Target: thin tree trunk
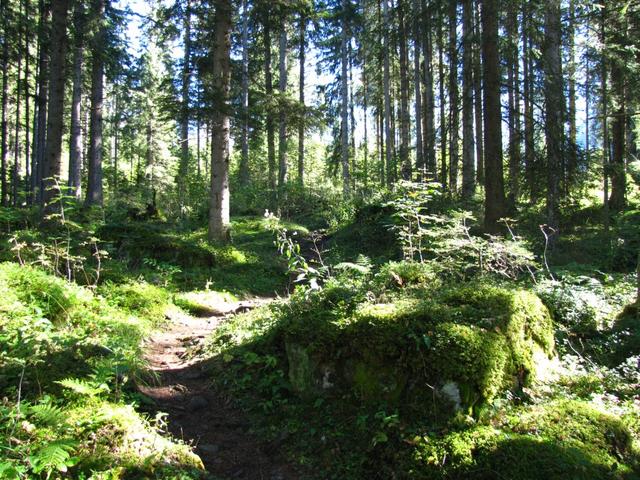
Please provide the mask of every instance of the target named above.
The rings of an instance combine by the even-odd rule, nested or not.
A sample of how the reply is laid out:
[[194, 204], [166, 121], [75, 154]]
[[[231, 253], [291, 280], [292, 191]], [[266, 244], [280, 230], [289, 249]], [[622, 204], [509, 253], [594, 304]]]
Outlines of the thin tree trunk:
[[611, 195], [609, 201], [610, 208], [612, 212], [620, 212], [625, 208], [626, 202], [626, 171], [625, 167], [626, 141], [626, 123], [627, 125], [625, 81], [623, 68], [620, 64], [621, 59], [612, 59], [610, 63], [611, 65], [611, 79], [612, 95], [615, 106], [611, 123], [611, 158], [609, 171], [611, 180]]
[[473, 196], [475, 189], [474, 148], [474, 118], [473, 114], [474, 102], [473, 67], [472, 57], [473, 33], [473, 4], [472, 0], [463, 0], [463, 116], [463, 154], [462, 167], [463, 171], [462, 192], [463, 199], [469, 199]]
[[536, 186], [535, 167], [535, 139], [533, 111], [533, 83], [532, 38], [530, 30], [530, 19], [532, 12], [525, 1], [523, 4], [523, 27], [522, 31], [523, 41], [523, 73], [524, 95], [524, 117], [525, 175], [531, 202], [533, 203], [537, 202], [538, 190]]
[[305, 153], [305, 124], [306, 110], [305, 101], [305, 83], [306, 43], [306, 26], [307, 20], [304, 14], [301, 14], [299, 28], [300, 41], [299, 48], [299, 101], [302, 112], [302, 116], [298, 128], [298, 182], [301, 187], [304, 186], [305, 161], [304, 157]]
[[[52, 23], [50, 49], [50, 67], [49, 71], [50, 85], [48, 100], [46, 142], [44, 153], [43, 171], [45, 191], [43, 193], [44, 202], [47, 211], [54, 208], [54, 203], [59, 197], [59, 180], [61, 172], [61, 158], [64, 112], [64, 103], [66, 75], [67, 24], [69, 0], [56, 0], [52, 5]], [[40, 73], [47, 75], [46, 71]]]
[[410, 142], [410, 127], [409, 94], [410, 89], [409, 80], [409, 74], [407, 40], [408, 36], [405, 19], [405, 5], [404, 0], [399, 0], [398, 8], [399, 26], [399, 46], [400, 56], [399, 60], [400, 74], [400, 152], [401, 170], [402, 178], [410, 181], [412, 173], [412, 168], [411, 159], [409, 154]]
[[250, 183], [249, 160], [249, 13], [248, 0], [242, 0], [242, 58], [241, 103], [242, 107], [241, 114], [241, 155], [239, 169], [239, 178], [241, 186], [246, 186]]
[[24, 88], [25, 102], [25, 175], [24, 187], [26, 203], [30, 204], [30, 179], [31, 175], [30, 168], [30, 137], [31, 133], [30, 128], [31, 115], [30, 106], [30, 54], [31, 32], [30, 30], [31, 20], [30, 16], [31, 4], [30, 0], [24, 0], [26, 25], [25, 26], [25, 40], [24, 44], [25, 58], [25, 84]]
[[420, 60], [422, 39], [421, 38], [420, 21], [423, 15], [421, 1], [419, 0], [413, 0], [413, 23], [414, 53], [413, 58], [414, 62], [413, 69], [413, 74], [415, 101], [415, 124], [416, 140], [415, 144], [416, 158], [416, 166], [420, 180], [424, 176], [425, 164], [422, 128], [422, 114], [421, 69]]
[[508, 103], [509, 107], [508, 114], [509, 136], [509, 193], [507, 199], [507, 207], [510, 212], [515, 212], [516, 208], [516, 204], [519, 196], [520, 167], [521, 159], [519, 123], [519, 110], [520, 106], [519, 93], [518, 22], [518, 5], [514, 1], [508, 4], [507, 19], [507, 28], [508, 54], [507, 68], [508, 84]]
[[561, 58], [560, 51], [561, 45], [560, 0], [546, 0], [545, 9], [545, 39], [543, 52], [544, 68], [544, 88], [546, 109], [545, 114], [545, 135], [547, 151], [547, 223], [551, 227], [557, 230], [558, 224], [559, 181], [561, 173], [563, 137], [563, 127], [561, 114], [563, 107], [563, 90], [561, 70]]
[[85, 14], [83, 2], [76, 2], [74, 13], [75, 45], [73, 64], [73, 83], [71, 113], [71, 129], [69, 153], [69, 179], [68, 184], [71, 190], [70, 194], [80, 201], [82, 193], [81, 190], [81, 181], [83, 158], [83, 144], [81, 120], [82, 116], [81, 110], [83, 91], [83, 75], [82, 75], [84, 59], [84, 18]]
[[35, 193], [35, 199], [37, 203], [43, 204], [44, 198], [45, 154], [47, 130], [47, 111], [49, 92], [49, 67], [50, 63], [49, 40], [50, 36], [49, 17], [51, 12], [49, 0], [40, 0], [39, 6], [40, 10], [38, 41], [39, 49], [38, 72], [38, 90], [36, 100], [37, 115], [36, 128], [34, 134], [34, 148], [32, 154], [32, 189]]
[[[609, 143], [608, 120], [608, 64], [606, 55], [602, 55], [601, 60], [601, 98], [602, 106], [603, 166], [603, 199], [604, 221], [604, 230], [608, 233], [610, 225], [609, 183], [610, 147]], [[600, 38], [603, 51], [607, 46], [606, 28], [607, 12], [607, 8], [604, 4], [601, 10], [601, 38]]]
[[475, 120], [475, 137], [476, 159], [476, 180], [478, 184], [484, 185], [484, 144], [483, 121], [482, 92], [482, 78], [480, 28], [480, 23], [479, 8], [474, 7], [474, 30], [473, 53], [474, 110]]
[[230, 214], [229, 205], [229, 146], [230, 124], [228, 109], [231, 73], [230, 56], [231, 44], [232, 10], [231, 0], [217, 0], [215, 16], [215, 44], [213, 48], [213, 85], [219, 102], [214, 106], [212, 118], [213, 137], [212, 142], [210, 206], [208, 236], [211, 241], [229, 241]]
[[437, 44], [438, 52], [439, 86], [440, 119], [440, 181], [443, 191], [447, 190], [448, 181], [447, 168], [447, 123], [446, 110], [445, 89], [444, 54], [443, 35], [444, 37], [444, 23], [442, 17], [442, 12], [438, 12]]
[[8, 17], [7, 4], [8, 0], [2, 0], [1, 10], [3, 25], [2, 84], [1, 141], [0, 156], [1, 160], [0, 173], [0, 205], [7, 206], [9, 197], [7, 177], [8, 149], [8, 84], [9, 44], [7, 31], [8, 27]]
[[424, 19], [424, 62], [423, 66], [424, 74], [424, 104], [423, 108], [424, 112], [424, 156], [427, 176], [431, 179], [437, 178], [437, 169], [435, 147], [436, 149], [435, 108], [434, 87], [433, 64], [432, 25], [432, 7], [427, 8], [424, 0], [422, 0], [422, 4]]
[[[385, 150], [386, 175], [387, 185], [393, 185], [395, 178], [393, 171], [394, 133], [391, 126], [392, 115], [390, 81], [390, 56], [391, 54], [388, 35], [383, 35], [383, 86], [384, 108]], [[383, 17], [384, 25], [390, 25], [391, 20], [389, 11], [388, 0], [382, 0], [383, 10]]]
[[[275, 147], [275, 130], [272, 107], [268, 106], [266, 111], [267, 148], [269, 185], [271, 196], [271, 205], [272, 209], [276, 207], [276, 196], [277, 181], [276, 170]], [[273, 84], [271, 64], [272, 63], [271, 54], [271, 37], [270, 16], [266, 17], [264, 25], [265, 70], [265, 91], [268, 103], [273, 102]]]
[[21, 1], [18, 17], [17, 28], [18, 32], [17, 45], [17, 68], [16, 75], [15, 116], [14, 141], [14, 161], [13, 163], [11, 188], [12, 194], [12, 205], [17, 207], [18, 201], [18, 189], [20, 182], [19, 178], [20, 160], [21, 107], [21, 102], [22, 92], [20, 83], [22, 71], [22, 40], [23, 28], [22, 7], [23, 5]]
[[86, 205], [102, 205], [103, 200], [102, 173], [103, 147], [103, 112], [104, 90], [104, 53], [105, 31], [104, 22], [105, 0], [94, 0], [94, 14], [97, 21], [97, 27], [93, 40], [93, 52], [91, 76], [91, 105], [90, 128], [90, 140], [88, 160], [88, 177], [87, 196], [85, 201]]
[[182, 213], [186, 201], [189, 166], [189, 138], [190, 108], [189, 103], [190, 95], [191, 73], [191, 0], [186, 0], [185, 7], [183, 29], [184, 34], [183, 41], [183, 60], [181, 84], [180, 123], [180, 161], [177, 181], [178, 191], [178, 198]]
[[[288, 173], [287, 150], [287, 118], [285, 105], [281, 102], [279, 110], [279, 131], [278, 154], [279, 167], [278, 182], [278, 186], [281, 190], [287, 182]], [[284, 24], [279, 36], [279, 91], [281, 98], [283, 103], [287, 89], [287, 38], [286, 27]]]
[[458, 191], [459, 147], [459, 112], [458, 65], [457, 24], [457, 0], [453, 0], [449, 2], [449, 113], [450, 131], [449, 176], [450, 191], [452, 195], [456, 195]]
[[500, 93], [500, 71], [498, 39], [499, 0], [483, 0], [482, 7], [482, 45], [484, 92], [484, 109], [485, 161], [485, 229], [490, 232], [499, 231], [498, 220], [504, 217], [506, 211], [505, 206], [504, 181], [503, 174], [501, 112]]
[[567, 64], [568, 90], [568, 105], [569, 137], [567, 171], [567, 176], [565, 186], [565, 195], [569, 195], [570, 187], [574, 182], [577, 168], [578, 158], [577, 133], [577, 117], [576, 66], [576, 28], [575, 24], [576, 20], [576, 11], [575, 0], [570, 0], [569, 5], [569, 18], [568, 37], [569, 46], [568, 50], [569, 58]]
[[341, 159], [342, 169], [343, 191], [344, 196], [348, 197], [351, 191], [349, 165], [349, 107], [348, 84], [348, 67], [349, 63], [348, 54], [348, 45], [349, 39], [347, 19], [348, 0], [343, 0], [342, 4], [343, 8], [341, 19]]

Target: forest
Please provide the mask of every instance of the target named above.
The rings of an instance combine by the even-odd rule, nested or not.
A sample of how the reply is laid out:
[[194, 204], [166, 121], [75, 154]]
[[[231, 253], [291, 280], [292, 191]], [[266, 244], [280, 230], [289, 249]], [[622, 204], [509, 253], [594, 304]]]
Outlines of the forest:
[[0, 0], [0, 479], [162, 480], [433, 479], [640, 479], [640, 96], [640, 13], [639, 0]]

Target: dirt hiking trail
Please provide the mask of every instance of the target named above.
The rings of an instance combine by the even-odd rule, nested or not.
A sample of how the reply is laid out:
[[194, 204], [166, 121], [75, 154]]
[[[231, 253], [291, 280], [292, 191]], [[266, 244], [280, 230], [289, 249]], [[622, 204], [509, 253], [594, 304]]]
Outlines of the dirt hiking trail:
[[261, 442], [251, 434], [251, 425], [244, 414], [233, 405], [232, 398], [214, 387], [209, 373], [201, 358], [187, 356], [186, 352], [204, 342], [211, 332], [233, 315], [270, 302], [270, 298], [256, 298], [243, 301], [218, 303], [206, 316], [194, 317], [178, 310], [169, 312], [167, 328], [153, 336], [146, 346], [146, 358], [151, 368], [158, 375], [158, 380], [150, 385], [139, 387], [140, 391], [155, 402], [155, 410], [167, 413], [168, 429], [175, 437], [195, 446], [196, 453], [200, 456], [207, 471], [212, 479], [281, 480], [294, 480], [299, 478], [294, 469], [285, 462], [279, 453], [277, 445]]

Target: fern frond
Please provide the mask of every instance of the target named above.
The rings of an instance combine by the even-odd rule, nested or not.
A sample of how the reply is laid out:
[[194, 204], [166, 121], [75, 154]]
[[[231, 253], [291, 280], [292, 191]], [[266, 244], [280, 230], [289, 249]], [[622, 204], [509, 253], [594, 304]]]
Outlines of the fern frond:
[[90, 382], [85, 380], [72, 378], [68, 378], [55, 382], [79, 395], [93, 397], [101, 393], [108, 391], [108, 387], [103, 384], [97, 384], [94, 382]]
[[48, 426], [55, 426], [64, 423], [66, 416], [66, 414], [63, 409], [49, 403], [42, 403], [40, 404], [34, 405], [29, 408], [29, 412], [34, 416], [38, 423]]
[[30, 462], [34, 473], [46, 472], [48, 479], [53, 471], [58, 471], [63, 472], [67, 471], [68, 466], [70, 466], [74, 463], [71, 454], [77, 446], [77, 442], [63, 439], [52, 442], [39, 449], [35, 454], [29, 457]]

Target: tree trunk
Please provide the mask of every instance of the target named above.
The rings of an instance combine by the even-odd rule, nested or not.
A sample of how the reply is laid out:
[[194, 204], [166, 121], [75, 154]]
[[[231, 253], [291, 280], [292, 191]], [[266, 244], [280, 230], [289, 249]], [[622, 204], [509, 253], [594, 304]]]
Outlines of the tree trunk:
[[611, 212], [620, 212], [625, 208], [626, 202], [626, 176], [625, 161], [626, 139], [626, 126], [627, 122], [626, 113], [626, 104], [625, 81], [623, 69], [619, 59], [611, 59], [611, 79], [612, 95], [616, 107], [613, 112], [613, 117], [611, 123], [611, 158], [609, 171], [611, 180], [611, 193], [609, 201]]
[[344, 196], [348, 197], [350, 193], [349, 150], [349, 106], [348, 83], [348, 67], [349, 63], [348, 50], [349, 35], [347, 22], [348, 0], [343, 0], [343, 9], [341, 19], [341, 117], [341, 159], [342, 169], [343, 191]]
[[449, 2], [449, 118], [450, 130], [449, 177], [450, 191], [452, 195], [456, 195], [458, 191], [459, 147], [459, 114], [458, 110], [459, 106], [458, 71], [457, 19], [457, 0], [453, 0]]
[[242, 52], [241, 107], [242, 105], [241, 116], [241, 153], [239, 169], [239, 177], [240, 185], [247, 186], [250, 182], [249, 159], [249, 13], [248, 0], [242, 0], [242, 45], [241, 43]]
[[509, 212], [514, 213], [516, 209], [516, 205], [519, 195], [519, 184], [521, 156], [520, 143], [520, 125], [519, 111], [520, 107], [519, 92], [519, 54], [518, 46], [519, 40], [518, 33], [518, 4], [512, 1], [508, 6], [506, 27], [507, 33], [508, 56], [507, 65], [508, 97], [509, 153], [509, 192], [507, 200], [507, 207]]
[[69, 177], [68, 184], [70, 188], [70, 194], [78, 200], [81, 200], [81, 181], [83, 158], [83, 144], [81, 120], [81, 110], [83, 90], [83, 81], [84, 45], [84, 19], [85, 15], [83, 2], [76, 2], [74, 13], [75, 44], [73, 64], [73, 83], [71, 113], [71, 124], [69, 154]]
[[9, 57], [9, 43], [7, 34], [8, 22], [7, 0], [3, 0], [1, 9], [3, 24], [2, 85], [1, 140], [0, 156], [1, 160], [0, 169], [0, 203], [3, 207], [7, 206], [9, 197], [7, 177], [8, 149], [8, 79]]
[[229, 189], [229, 136], [230, 132], [229, 109], [230, 76], [231, 64], [230, 60], [232, 17], [232, 7], [231, 0], [217, 0], [215, 16], [215, 43], [213, 49], [213, 83], [215, 103], [213, 108], [212, 123], [213, 138], [212, 143], [210, 206], [208, 236], [211, 241], [229, 241], [230, 214], [229, 205], [230, 196]]
[[423, 125], [424, 137], [424, 156], [427, 176], [431, 179], [437, 178], [437, 169], [435, 147], [436, 149], [435, 110], [434, 87], [433, 64], [432, 25], [431, 19], [432, 17], [432, 7], [427, 8], [424, 0], [422, 0], [422, 9], [424, 17], [424, 62], [423, 66], [424, 74], [424, 103], [423, 107], [424, 115]]
[[570, 0], [569, 5], [569, 16], [568, 37], [569, 46], [568, 50], [569, 58], [567, 64], [568, 90], [568, 109], [569, 135], [567, 173], [565, 188], [565, 195], [569, 194], [571, 186], [575, 180], [575, 176], [577, 168], [578, 158], [577, 131], [577, 117], [576, 66], [576, 30], [575, 23], [576, 11], [575, 0]]
[[275, 150], [275, 129], [273, 115], [273, 110], [271, 106], [273, 99], [273, 84], [271, 64], [271, 36], [270, 17], [268, 14], [264, 22], [265, 71], [265, 89], [268, 105], [266, 111], [267, 146], [268, 168], [268, 175], [271, 198], [271, 208], [276, 208], [276, 190], [277, 184]]
[[283, 188], [287, 181], [288, 172], [287, 151], [287, 117], [286, 112], [285, 99], [287, 88], [287, 40], [286, 25], [283, 24], [279, 37], [279, 89], [280, 97], [279, 120], [278, 158], [279, 164], [278, 184], [279, 190]]
[[413, 74], [415, 101], [415, 119], [416, 145], [415, 149], [416, 153], [416, 169], [418, 170], [419, 178], [422, 179], [424, 175], [425, 167], [424, 150], [422, 128], [422, 107], [421, 76], [420, 53], [421, 55], [421, 38], [420, 21], [423, 14], [421, 0], [413, 0], [413, 16], [414, 57]]
[[545, 136], [547, 151], [547, 222], [550, 227], [557, 229], [558, 222], [559, 183], [561, 174], [563, 136], [562, 112], [563, 106], [563, 84], [561, 70], [561, 58], [560, 51], [561, 45], [560, 0], [546, 0], [545, 11], [545, 37], [543, 54], [544, 70], [545, 118]]
[[473, 114], [474, 102], [473, 67], [473, 54], [472, 50], [473, 46], [473, 4], [472, 0], [463, 0], [463, 116], [463, 157], [462, 166], [463, 170], [462, 193], [462, 197], [467, 200], [473, 197], [475, 189], [474, 146], [474, 118]]
[[484, 91], [485, 179], [485, 229], [490, 232], [495, 232], [499, 230], [498, 220], [506, 215], [505, 203], [502, 150], [502, 140], [500, 90], [500, 69], [498, 39], [499, 0], [483, 0], [482, 7], [482, 48]]
[[15, 109], [14, 147], [14, 159], [12, 172], [11, 193], [12, 200], [11, 202], [14, 207], [18, 205], [18, 188], [20, 183], [19, 179], [20, 151], [21, 113], [21, 96], [22, 92], [20, 84], [22, 69], [22, 57], [23, 59], [22, 44], [23, 23], [22, 14], [22, 3], [20, 3], [20, 10], [18, 16], [17, 29], [18, 33], [17, 44], [18, 46], [17, 51]]
[[306, 50], [306, 26], [307, 20], [304, 14], [301, 14], [300, 19], [299, 32], [300, 36], [299, 53], [299, 101], [302, 111], [302, 115], [298, 129], [298, 182], [301, 187], [304, 186], [304, 165], [305, 143], [304, 144], [306, 108], [305, 103], [305, 68], [306, 58], [305, 54]]
[[[391, 53], [389, 45], [389, 39], [388, 35], [383, 35], [383, 86], [384, 108], [385, 150], [386, 175], [387, 185], [392, 185], [395, 180], [393, 169], [394, 141], [394, 133], [391, 127], [392, 112], [391, 101], [390, 78], [390, 58]], [[382, 0], [383, 10], [383, 20], [385, 25], [390, 25], [391, 20], [389, 11], [388, 0]]]
[[480, 23], [479, 8], [474, 7], [474, 31], [473, 54], [473, 72], [474, 94], [475, 135], [476, 159], [477, 163], [476, 170], [476, 180], [478, 184], [484, 185], [484, 145], [483, 120], [482, 95], [482, 78], [480, 28]]
[[189, 102], [190, 94], [191, 72], [191, 0], [186, 0], [183, 23], [184, 34], [183, 43], [184, 50], [183, 55], [180, 113], [180, 161], [177, 181], [178, 191], [178, 198], [182, 213], [185, 206], [186, 200], [189, 166], [189, 134], [190, 112]]
[[94, 0], [93, 6], [97, 29], [94, 33], [93, 44], [93, 52], [91, 76], [91, 106], [90, 129], [90, 140], [88, 160], [88, 177], [87, 196], [85, 202], [87, 206], [96, 205], [102, 205], [103, 200], [102, 173], [103, 147], [103, 112], [104, 90], [104, 56], [105, 30], [104, 22], [105, 0]]
[[64, 112], [64, 101], [66, 73], [67, 25], [69, 0], [56, 0], [52, 5], [52, 23], [50, 49], [50, 67], [49, 71], [50, 85], [47, 111], [48, 115], [43, 167], [44, 184], [45, 190], [43, 194], [44, 202], [47, 212], [54, 208], [54, 203], [59, 197], [59, 180], [61, 172], [61, 158]]
[[437, 46], [438, 52], [439, 86], [440, 126], [440, 181], [443, 191], [447, 190], [448, 181], [447, 168], [447, 128], [446, 111], [445, 88], [444, 55], [444, 47], [443, 43], [444, 29], [444, 23], [442, 17], [442, 13], [438, 11]]
[[533, 109], [533, 64], [532, 55], [533, 45], [532, 36], [530, 30], [530, 19], [532, 12], [525, 1], [523, 4], [523, 26], [522, 30], [523, 56], [523, 74], [524, 96], [524, 117], [525, 175], [531, 203], [536, 203], [538, 195], [538, 190], [536, 186], [535, 163], [535, 139]]
[[38, 39], [39, 54], [38, 65], [38, 90], [36, 100], [36, 105], [37, 113], [35, 123], [36, 127], [34, 130], [34, 146], [32, 154], [32, 191], [35, 192], [35, 199], [37, 203], [43, 204], [44, 200], [44, 184], [43, 180], [45, 175], [45, 156], [47, 125], [47, 109], [49, 93], [49, 76], [50, 54], [49, 41], [50, 37], [49, 18], [51, 12], [49, 0], [40, 0], [40, 13]]
[[399, 0], [398, 8], [399, 26], [399, 49], [400, 55], [399, 59], [400, 75], [400, 149], [401, 172], [403, 180], [411, 180], [412, 168], [411, 159], [409, 154], [410, 144], [410, 126], [409, 95], [410, 87], [409, 83], [407, 41], [408, 36], [405, 19], [405, 5], [404, 0]]

